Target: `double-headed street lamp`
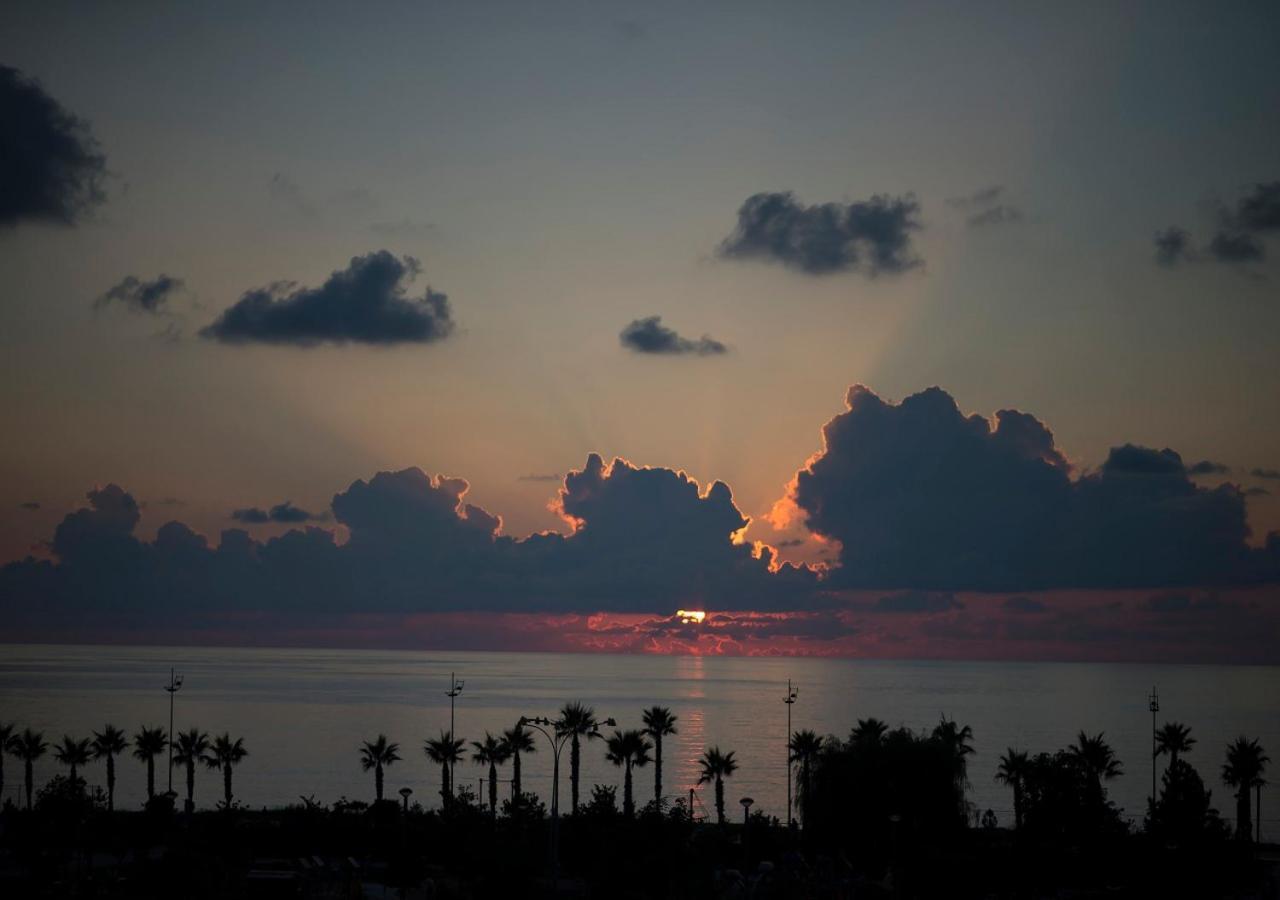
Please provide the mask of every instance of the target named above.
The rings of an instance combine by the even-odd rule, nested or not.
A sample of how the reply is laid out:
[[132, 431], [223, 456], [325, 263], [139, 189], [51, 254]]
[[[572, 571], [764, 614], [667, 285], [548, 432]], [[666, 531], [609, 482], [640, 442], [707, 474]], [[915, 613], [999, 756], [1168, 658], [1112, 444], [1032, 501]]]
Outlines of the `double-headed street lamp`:
[[171, 666], [170, 683], [163, 688], [169, 695], [169, 723], [168, 746], [168, 786], [167, 791], [168, 795], [173, 795], [172, 782], [172, 773], [174, 730], [174, 699], [177, 692], [181, 689], [183, 682], [183, 677], [180, 673], [176, 675], [174, 670]]
[[[444, 693], [450, 698], [450, 740], [457, 741], [455, 723], [455, 705], [456, 697], [463, 691], [464, 681], [456, 679], [456, 673], [451, 672], [450, 689]], [[453, 791], [454, 779], [454, 763], [450, 758], [449, 767], [450, 790]]]
[[791, 719], [792, 705], [796, 702], [798, 695], [798, 687], [793, 687], [789, 678], [786, 697], [783, 702], [787, 705], [787, 725], [785, 742], [786, 746], [787, 786], [787, 816], [786, 825], [789, 833], [792, 826], [792, 772], [791, 749]]
[[[563, 720], [553, 720], [547, 717], [530, 717], [522, 716], [518, 721], [518, 726], [530, 728], [539, 732], [548, 739], [553, 751], [553, 775], [551, 805], [551, 823], [549, 853], [553, 893], [559, 881], [558, 836], [558, 819], [559, 763], [561, 750], [572, 737], [575, 732], [565, 729]], [[616, 727], [616, 722], [612, 717], [600, 722], [594, 723], [586, 734], [598, 736], [601, 725], [608, 727]]]

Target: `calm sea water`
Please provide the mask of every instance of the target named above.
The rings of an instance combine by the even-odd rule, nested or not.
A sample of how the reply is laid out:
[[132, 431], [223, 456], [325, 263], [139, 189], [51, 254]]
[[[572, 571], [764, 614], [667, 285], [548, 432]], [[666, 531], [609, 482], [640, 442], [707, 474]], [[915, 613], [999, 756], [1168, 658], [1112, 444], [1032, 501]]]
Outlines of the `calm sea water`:
[[[665, 745], [667, 793], [685, 793], [697, 782], [697, 758], [708, 744], [736, 751], [742, 767], [729, 784], [728, 797], [752, 796], [765, 812], [781, 817], [785, 809], [785, 691], [788, 677], [800, 686], [791, 726], [845, 735], [856, 718], [872, 716], [914, 728], [932, 727], [943, 713], [973, 727], [976, 752], [970, 762], [971, 799], [980, 809], [993, 808], [1003, 823], [1012, 817], [1010, 793], [992, 780], [998, 757], [1008, 745], [1033, 751], [1063, 748], [1081, 728], [1105, 732], [1124, 763], [1125, 775], [1111, 785], [1111, 795], [1129, 814], [1141, 817], [1151, 780], [1149, 688], [1160, 686], [1161, 718], [1188, 722], [1199, 741], [1189, 758], [1207, 780], [1219, 809], [1233, 818], [1234, 802], [1218, 778], [1226, 742], [1241, 733], [1260, 738], [1280, 768], [1280, 668], [1047, 663], [988, 663], [585, 655], [0, 645], [0, 718], [45, 731], [48, 737], [85, 736], [108, 721], [132, 733], [140, 724], [168, 725], [167, 677], [172, 664], [186, 677], [176, 703], [176, 726], [243, 736], [251, 754], [235, 773], [236, 795], [249, 806], [282, 805], [312, 794], [323, 801], [371, 796], [373, 779], [358, 766], [357, 747], [381, 731], [400, 743], [403, 760], [387, 771], [388, 796], [407, 785], [426, 806], [437, 800], [438, 772], [421, 753], [422, 740], [449, 726], [448, 684], [451, 671], [466, 682], [456, 708], [457, 731], [469, 740], [510, 727], [520, 715], [552, 715], [566, 700], [583, 700], [624, 727], [639, 727], [641, 709], [657, 702], [678, 714], [679, 733]], [[127, 758], [119, 764], [118, 804], [136, 806], [144, 795], [144, 767]], [[620, 771], [604, 761], [603, 741], [584, 749], [584, 785], [620, 782]], [[524, 762], [525, 789], [549, 797], [551, 757], [540, 739], [539, 753]], [[201, 770], [197, 776], [197, 803], [206, 807], [220, 798], [220, 773]], [[1280, 837], [1280, 792], [1263, 796], [1263, 831]], [[11, 756], [6, 767], [5, 796], [18, 800], [22, 770]], [[652, 768], [637, 771], [636, 794], [643, 802], [652, 794]], [[468, 764], [457, 771], [474, 785], [487, 770]], [[58, 771], [50, 756], [37, 767], [38, 783]], [[100, 762], [86, 772], [91, 784], [106, 780]], [[567, 751], [562, 768], [562, 804], [568, 806]], [[174, 770], [174, 787], [182, 790], [183, 772]]]

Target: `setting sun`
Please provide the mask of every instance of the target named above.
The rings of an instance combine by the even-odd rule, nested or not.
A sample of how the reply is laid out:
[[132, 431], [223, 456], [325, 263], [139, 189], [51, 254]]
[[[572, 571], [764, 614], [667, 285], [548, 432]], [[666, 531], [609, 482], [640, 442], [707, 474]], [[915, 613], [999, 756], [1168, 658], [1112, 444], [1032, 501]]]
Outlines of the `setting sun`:
[[676, 615], [682, 623], [697, 624], [701, 624], [704, 620], [707, 612], [699, 610], [678, 610]]

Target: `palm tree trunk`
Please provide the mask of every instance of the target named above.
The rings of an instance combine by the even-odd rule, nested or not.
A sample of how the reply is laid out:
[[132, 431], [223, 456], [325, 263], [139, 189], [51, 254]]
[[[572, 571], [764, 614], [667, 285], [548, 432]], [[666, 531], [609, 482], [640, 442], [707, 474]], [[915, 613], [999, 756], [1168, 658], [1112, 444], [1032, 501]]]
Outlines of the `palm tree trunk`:
[[382, 765], [379, 763], [375, 765], [375, 786], [376, 802], [381, 802], [383, 798], [384, 788], [384, 774]]
[[33, 767], [31, 759], [24, 760], [24, 767], [26, 802], [28, 811], [32, 809], [33, 780]]
[[496, 765], [492, 760], [489, 764], [489, 798], [491, 809], [491, 814], [496, 818], [497, 784], [497, 778]]
[[1251, 809], [1251, 799], [1249, 795], [1249, 785], [1246, 783], [1241, 785], [1237, 795], [1237, 838], [1246, 841], [1251, 840], [1252, 834]]
[[633, 817], [634, 813], [632, 775], [632, 765], [630, 759], [625, 760], [624, 777], [624, 814], [629, 818]]
[[575, 732], [571, 739], [571, 811], [575, 816], [578, 812], [579, 800], [580, 745], [578, 736]]
[[108, 795], [108, 813], [113, 812], [114, 808], [115, 775], [114, 758], [112, 754], [107, 754], [106, 768]]
[[154, 799], [154, 779], [155, 771], [154, 756], [148, 756], [146, 763], [147, 765], [147, 798], [149, 802]]
[[194, 811], [194, 786], [195, 762], [194, 759], [187, 763], [187, 802], [189, 811]]
[[449, 806], [451, 795], [449, 775], [449, 762], [446, 760], [441, 763], [441, 790], [442, 804], [446, 809]]
[[1022, 828], [1022, 787], [1020, 779], [1014, 781], [1013, 789], [1014, 797], [1015, 831], [1020, 831]]
[[715, 781], [715, 801], [717, 813], [718, 824], [723, 826], [725, 822], [724, 787], [722, 778], [717, 774]]
[[513, 768], [513, 778], [512, 787], [513, 797], [518, 801], [522, 791], [521, 780], [521, 759], [519, 750], [515, 749], [512, 756]]
[[74, 763], [70, 767], [70, 779], [74, 788], [75, 784], [77, 781], [77, 767]]
[[224, 798], [226, 809], [230, 811], [232, 800], [232, 767], [230, 763], [224, 763]]
[[655, 754], [654, 758], [655, 770], [655, 776], [654, 780], [655, 790], [655, 806], [660, 812], [663, 790], [662, 767], [662, 735], [659, 733], [654, 735], [654, 742]]

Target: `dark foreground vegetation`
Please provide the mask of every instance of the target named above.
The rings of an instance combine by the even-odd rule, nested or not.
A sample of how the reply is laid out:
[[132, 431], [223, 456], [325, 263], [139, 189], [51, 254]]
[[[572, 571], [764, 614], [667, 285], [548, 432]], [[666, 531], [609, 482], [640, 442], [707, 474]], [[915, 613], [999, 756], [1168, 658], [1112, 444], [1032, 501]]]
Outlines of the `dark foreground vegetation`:
[[[608, 897], [911, 898], [1278, 897], [1280, 849], [1253, 842], [1253, 811], [1269, 760], [1257, 742], [1241, 738], [1229, 746], [1219, 776], [1233, 791], [1235, 822], [1220, 816], [1202, 776], [1185, 758], [1195, 741], [1184, 726], [1172, 724], [1159, 731], [1155, 754], [1167, 758], [1157, 796], [1140, 827], [1133, 827], [1107, 797], [1107, 783], [1123, 772], [1104, 736], [1082, 733], [1070, 747], [1033, 755], [1009, 749], [996, 776], [1012, 793], [1014, 821], [1001, 823], [966, 800], [971, 730], [947, 718], [927, 733], [861, 720], [845, 738], [798, 731], [790, 740], [799, 814], [789, 826], [726, 794], [738, 764], [732, 752], [710, 747], [702, 758], [704, 794], [668, 803], [661, 784], [661, 738], [676, 733], [675, 717], [659, 706], [645, 712], [645, 728], [604, 736], [589, 709], [570, 703], [556, 720], [523, 720], [503, 735], [472, 742], [469, 760], [490, 773], [486, 798], [453, 783], [452, 768], [468, 758], [462, 742], [446, 732], [424, 743], [423, 753], [440, 771], [441, 808], [425, 810], [404, 792], [398, 801], [383, 797], [385, 770], [400, 760], [399, 746], [381, 735], [359, 748], [358, 762], [372, 777], [375, 800], [321, 804], [308, 797], [285, 809], [251, 810], [235, 801], [231, 771], [247, 754], [243, 742], [188, 732], [175, 738], [175, 780], [192, 784], [198, 764], [221, 773], [223, 801], [211, 811], [154, 791], [155, 759], [169, 747], [148, 729], [135, 754], [144, 764], [151, 798], [143, 810], [112, 809], [117, 759], [130, 743], [113, 728], [83, 742], [68, 738], [54, 749], [67, 770], [31, 793], [28, 805], [7, 804], [0, 818], [0, 897], [20, 897]], [[567, 749], [570, 806], [563, 815], [518, 787], [520, 756], [538, 752], [537, 730], [547, 737], [542, 750]], [[597, 735], [622, 782], [578, 791], [579, 761]], [[42, 736], [10, 731], [6, 749], [23, 764], [26, 789]], [[95, 758], [102, 760], [108, 788], [88, 787], [80, 772]], [[514, 768], [510, 796], [499, 802], [495, 774], [507, 763]], [[652, 773], [652, 793], [639, 800], [634, 775], [640, 768]]]

